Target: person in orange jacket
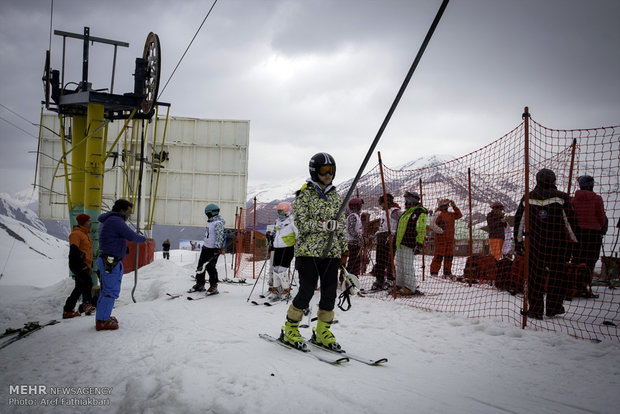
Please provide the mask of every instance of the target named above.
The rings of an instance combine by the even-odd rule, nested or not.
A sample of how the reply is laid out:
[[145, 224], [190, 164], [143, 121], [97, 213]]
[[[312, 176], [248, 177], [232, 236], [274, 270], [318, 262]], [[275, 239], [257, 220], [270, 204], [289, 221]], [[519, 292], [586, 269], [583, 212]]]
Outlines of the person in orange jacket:
[[81, 294], [83, 301], [78, 310], [90, 315], [95, 308], [91, 303], [92, 299], [92, 280], [91, 276], [92, 270], [93, 244], [90, 237], [91, 225], [91, 217], [85, 214], [79, 214], [76, 219], [77, 225], [73, 229], [69, 237], [70, 248], [69, 253], [69, 268], [74, 275], [75, 283], [75, 287], [66, 301], [63, 311], [63, 319], [74, 318], [72, 317], [80, 316], [80, 312], [74, 311], [75, 306]]
[[[462, 218], [462, 213], [453, 201], [448, 199], [443, 199], [438, 202], [438, 209], [433, 218], [431, 228], [436, 232], [435, 241], [435, 245], [434, 256], [430, 268], [431, 276], [437, 276], [443, 262], [443, 271], [444, 277], [452, 277], [451, 271], [454, 248], [455, 220]], [[450, 206], [453, 208], [453, 212], [447, 211]]]

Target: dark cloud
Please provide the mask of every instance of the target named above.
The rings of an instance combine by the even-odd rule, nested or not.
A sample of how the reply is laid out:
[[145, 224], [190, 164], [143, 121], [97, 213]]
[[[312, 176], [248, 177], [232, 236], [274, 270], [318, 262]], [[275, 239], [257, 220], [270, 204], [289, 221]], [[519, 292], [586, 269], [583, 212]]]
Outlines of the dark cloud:
[[[250, 183], [282, 180], [282, 170], [293, 176], [305, 177], [308, 158], [317, 151], [330, 151], [339, 161], [339, 177], [343, 180], [354, 175], [403, 80], [441, 1], [375, 0], [220, 0], [160, 98], [172, 104], [172, 115], [182, 116], [250, 120]], [[388, 166], [396, 166], [416, 157], [436, 153], [462, 155], [493, 141], [519, 123], [524, 105], [529, 105], [535, 120], [554, 128], [582, 128], [618, 124], [620, 120], [619, 81], [620, 1], [532, 0], [512, 1], [470, 0], [451, 2], [378, 148]], [[129, 48], [118, 49], [115, 93], [132, 90], [134, 58], [141, 56], [146, 35], [151, 31], [158, 33], [162, 47], [162, 88], [213, 2], [200, 1], [87, 1], [55, 0], [54, 5], [54, 29], [80, 33], [89, 25], [92, 35], [131, 43]], [[0, 4], [0, 103], [37, 123], [43, 91], [41, 80], [45, 52], [49, 44], [50, 1], [12, 0]], [[0, 163], [35, 170], [30, 151], [35, 139], [0, 120], [0, 142], [3, 146]], [[96, 88], [109, 88], [113, 48], [96, 44], [91, 47], [90, 79]], [[67, 80], [80, 80], [81, 44], [75, 40], [67, 42]], [[3, 179], [0, 191], [18, 191], [32, 181]], [[60, 68], [62, 43], [58, 36], [52, 36], [53, 67]], [[265, 168], [266, 162], [278, 162], [279, 169]], [[22, 128], [31, 131], [26, 122], [14, 119]], [[278, 156], [281, 147], [287, 156]]]

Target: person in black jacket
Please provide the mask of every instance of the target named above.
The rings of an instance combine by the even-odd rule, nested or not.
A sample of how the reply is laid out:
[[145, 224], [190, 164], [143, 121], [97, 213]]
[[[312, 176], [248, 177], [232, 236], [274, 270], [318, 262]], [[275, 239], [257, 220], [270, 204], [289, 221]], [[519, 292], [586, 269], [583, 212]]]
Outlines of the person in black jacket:
[[170, 258], [170, 243], [169, 239], [167, 239], [162, 243], [163, 251], [163, 258], [169, 260]]
[[517, 244], [517, 253], [524, 255], [524, 237], [526, 231], [529, 238], [529, 262], [528, 289], [527, 293], [529, 308], [524, 314], [531, 318], [543, 319], [545, 286], [548, 277], [546, 292], [546, 314], [549, 318], [566, 312], [562, 304], [566, 288], [566, 283], [562, 274], [570, 241], [577, 242], [573, 231], [575, 224], [574, 213], [567, 194], [558, 190], [555, 185], [556, 177], [554, 172], [546, 168], [540, 170], [536, 175], [536, 186], [529, 194], [529, 221], [526, 228], [524, 199], [523, 197], [515, 215], [514, 238]]

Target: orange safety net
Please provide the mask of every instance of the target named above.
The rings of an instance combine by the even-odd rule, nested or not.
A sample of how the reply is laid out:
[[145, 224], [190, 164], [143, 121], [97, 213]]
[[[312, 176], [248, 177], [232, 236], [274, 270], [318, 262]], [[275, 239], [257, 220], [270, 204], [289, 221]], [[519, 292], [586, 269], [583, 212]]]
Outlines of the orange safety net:
[[[620, 126], [577, 130], [555, 130], [544, 127], [525, 115], [523, 122], [507, 134], [481, 149], [456, 159], [429, 159], [424, 167], [415, 169], [410, 164], [394, 170], [386, 167], [381, 162], [360, 178], [352, 197], [363, 199], [362, 215], [364, 244], [358, 253], [361, 264], [359, 272], [363, 296], [400, 302], [420, 309], [495, 319], [531, 329], [563, 332], [575, 337], [595, 340], [620, 339], [617, 326], [619, 322], [618, 267], [620, 148]], [[254, 230], [254, 241], [247, 244], [239, 274], [258, 276], [263, 264], [255, 265], [252, 274], [249, 264], [266, 260], [264, 228], [275, 221], [277, 203], [256, 203], [246, 211], [246, 229]], [[391, 199], [386, 193], [393, 195], [393, 204], [389, 203], [392, 247], [385, 219], [385, 205], [379, 205], [379, 198]], [[578, 178], [586, 174], [594, 179], [593, 191], [579, 189]], [[343, 197], [349, 189], [350, 181], [338, 187]], [[605, 226], [600, 216], [600, 200], [608, 220]], [[547, 171], [538, 174], [541, 169], [552, 170], [555, 180]], [[415, 201], [416, 192], [420, 199], [418, 206]], [[526, 198], [526, 175], [529, 194]]]

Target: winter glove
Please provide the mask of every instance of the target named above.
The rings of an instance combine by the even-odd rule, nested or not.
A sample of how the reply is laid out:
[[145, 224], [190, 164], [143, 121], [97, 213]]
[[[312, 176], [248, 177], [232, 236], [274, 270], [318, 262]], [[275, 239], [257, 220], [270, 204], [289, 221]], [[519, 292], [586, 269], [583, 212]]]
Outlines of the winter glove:
[[335, 220], [320, 220], [317, 225], [317, 227], [320, 231], [333, 232], [337, 231], [338, 229], [338, 222]]
[[274, 235], [273, 233], [269, 231], [270, 232], [266, 232], [266, 237], [267, 241], [271, 244], [273, 244], [274, 239]]
[[423, 249], [423, 245], [420, 243], [416, 243], [416, 244], [413, 250], [414, 250], [414, 254], [416, 254], [416, 255], [421, 253]]

